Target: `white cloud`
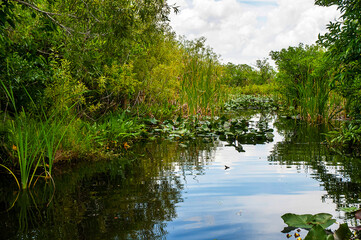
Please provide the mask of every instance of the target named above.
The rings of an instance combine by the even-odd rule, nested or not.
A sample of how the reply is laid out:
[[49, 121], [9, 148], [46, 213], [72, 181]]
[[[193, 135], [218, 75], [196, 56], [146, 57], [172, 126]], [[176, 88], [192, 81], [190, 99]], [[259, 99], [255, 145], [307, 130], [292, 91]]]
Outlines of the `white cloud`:
[[298, 45], [301, 42], [307, 44], [313, 44], [317, 39], [318, 34], [326, 32], [326, 24], [339, 16], [335, 7], [320, 7], [314, 5], [314, 0], [205, 0], [168, 0], [170, 4], [175, 4], [180, 7], [180, 13], [171, 15], [171, 25], [178, 35], [185, 35], [189, 40], [203, 36], [207, 38], [207, 44], [211, 46], [217, 54], [220, 54], [224, 62], [254, 64], [257, 59], [262, 59], [268, 57], [270, 51]]

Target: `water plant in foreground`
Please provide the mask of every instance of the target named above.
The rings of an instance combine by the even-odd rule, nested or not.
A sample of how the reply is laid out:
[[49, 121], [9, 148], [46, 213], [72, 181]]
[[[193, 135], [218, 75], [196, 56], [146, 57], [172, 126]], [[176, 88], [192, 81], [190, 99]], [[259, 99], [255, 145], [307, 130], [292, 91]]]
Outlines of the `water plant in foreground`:
[[[313, 215], [311, 214], [305, 214], [299, 215], [291, 213], [287, 213], [282, 216], [282, 218], [287, 225], [282, 232], [287, 234], [287, 238], [290, 238], [293, 234], [289, 234], [294, 230], [298, 231], [294, 233], [295, 237], [300, 237], [297, 239], [301, 239], [299, 232], [303, 229], [307, 230], [308, 232], [304, 239], [305, 240], [359, 240], [359, 234], [358, 232], [361, 228], [361, 227], [348, 227], [347, 223], [339, 224], [339, 228], [333, 232], [330, 230], [326, 229], [335, 223], [336, 223], [336, 220], [332, 218], [332, 215], [327, 213], [321, 213]], [[361, 210], [355, 211], [355, 218], [360, 219], [360, 215]], [[357, 231], [353, 234], [350, 229]]]
[[[20, 178], [21, 188], [25, 189], [29, 187], [34, 177], [37, 168], [38, 168], [42, 155], [40, 145], [41, 147], [41, 142], [40, 131], [34, 127], [36, 124], [28, 115], [24, 110], [18, 111], [17, 109], [13, 92], [11, 88], [7, 89], [2, 81], [1, 83], [14, 109], [14, 118], [9, 120], [10, 130], [9, 129], [10, 135], [13, 141], [13, 149], [17, 158], [20, 172]], [[6, 168], [14, 176], [16, 175], [8, 168]], [[3, 120], [4, 122], [7, 120]]]

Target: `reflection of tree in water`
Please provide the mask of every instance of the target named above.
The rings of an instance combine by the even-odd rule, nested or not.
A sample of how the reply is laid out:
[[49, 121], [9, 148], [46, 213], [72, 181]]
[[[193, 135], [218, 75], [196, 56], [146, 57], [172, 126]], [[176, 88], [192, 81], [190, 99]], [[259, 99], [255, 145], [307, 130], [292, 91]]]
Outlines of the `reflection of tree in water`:
[[336, 203], [338, 207], [346, 207], [353, 206], [360, 203], [361, 195], [361, 163], [360, 159], [348, 157], [332, 153], [325, 144], [321, 144], [325, 137], [321, 133], [327, 130], [323, 127], [314, 127], [291, 120], [279, 119], [275, 125], [280, 133], [285, 137], [284, 141], [277, 143], [268, 159], [272, 162], [276, 162], [283, 165], [294, 166], [302, 168], [314, 178], [321, 182], [321, 186], [329, 193], [322, 198], [332, 199]]
[[[5, 220], [0, 223], [0, 229], [3, 238], [24, 239], [140, 239], [164, 239], [167, 233], [165, 229], [166, 223], [176, 217], [176, 204], [182, 201], [181, 194], [183, 187], [181, 180], [182, 174], [175, 174], [181, 172], [185, 174], [202, 174], [204, 165], [212, 158], [213, 145], [195, 141], [188, 148], [184, 148], [175, 143], [151, 143], [141, 146], [135, 151], [140, 154], [127, 154], [127, 161], [122, 159], [96, 163], [82, 162], [68, 169], [65, 167], [61, 169], [62, 173], [56, 177], [56, 194], [50, 206], [45, 207], [53, 191], [49, 188], [45, 193], [40, 183], [33, 191], [34, 200], [30, 199], [28, 194], [22, 194], [20, 199], [27, 199], [27, 201], [18, 201], [10, 211], [0, 213], [0, 217]], [[7, 187], [3, 185], [0, 191], [8, 193], [0, 196], [2, 211], [10, 206], [14, 198]]]

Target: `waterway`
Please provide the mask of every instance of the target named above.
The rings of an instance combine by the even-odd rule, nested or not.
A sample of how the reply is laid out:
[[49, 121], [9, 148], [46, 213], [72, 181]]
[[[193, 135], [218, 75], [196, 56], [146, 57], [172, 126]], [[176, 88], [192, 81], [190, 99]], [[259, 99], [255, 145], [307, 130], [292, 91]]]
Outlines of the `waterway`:
[[[55, 188], [50, 184], [44, 184], [40, 180], [32, 191], [19, 193], [11, 176], [0, 176], [0, 239], [187, 239], [217, 239], [272, 240], [287, 239], [285, 233], [281, 232], [286, 226], [281, 218], [284, 213], [313, 214], [323, 212], [330, 213], [340, 222], [347, 222], [350, 226], [359, 224], [340, 209], [344, 207], [359, 206], [361, 194], [361, 160], [332, 152], [323, 141], [324, 127], [307, 125], [295, 120], [273, 116], [268, 118], [269, 127], [274, 129], [273, 141], [261, 144], [242, 144], [244, 152], [220, 140], [205, 142], [200, 138], [185, 145], [175, 141], [155, 141], [138, 144], [114, 160], [93, 162], [83, 161], [58, 167], [55, 171]], [[262, 116], [256, 113], [251, 120], [256, 121]], [[300, 237], [304, 237], [307, 232], [303, 230]]]

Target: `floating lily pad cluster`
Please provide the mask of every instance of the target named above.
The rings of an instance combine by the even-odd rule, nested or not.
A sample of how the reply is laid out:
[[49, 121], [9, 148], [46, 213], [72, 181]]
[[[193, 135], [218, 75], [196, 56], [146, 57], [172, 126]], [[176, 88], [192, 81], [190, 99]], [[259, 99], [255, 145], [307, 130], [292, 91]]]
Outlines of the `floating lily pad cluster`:
[[260, 97], [249, 95], [243, 95], [239, 97], [231, 100], [227, 102], [224, 106], [226, 110], [243, 110], [247, 109], [254, 110], [272, 110], [274, 111], [278, 109], [279, 106], [280, 105], [271, 98], [267, 97]]
[[161, 123], [153, 119], [147, 122], [153, 126], [151, 131], [154, 136], [163, 137], [172, 140], [187, 140], [199, 138], [202, 138], [204, 142], [210, 142], [216, 139], [219, 139], [223, 141], [227, 141], [230, 145], [234, 146], [238, 151], [243, 151], [241, 144], [260, 144], [273, 141], [273, 129], [269, 128], [266, 121], [260, 121], [256, 123], [242, 119], [224, 117], [215, 117], [213, 118], [207, 117], [203, 119], [191, 118], [184, 119], [180, 117], [173, 121], [171, 120], [167, 120]]

